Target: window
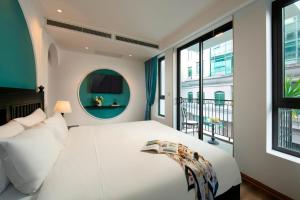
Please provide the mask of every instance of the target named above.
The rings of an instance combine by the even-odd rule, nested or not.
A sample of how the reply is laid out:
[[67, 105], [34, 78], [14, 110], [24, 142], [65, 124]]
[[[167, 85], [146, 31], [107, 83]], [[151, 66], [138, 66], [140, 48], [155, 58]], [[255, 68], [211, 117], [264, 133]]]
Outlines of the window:
[[191, 78], [192, 76], [192, 67], [188, 67], [188, 77]]
[[225, 93], [222, 91], [219, 91], [215, 92], [215, 105], [221, 106], [219, 105], [224, 105], [225, 97]]
[[190, 104], [193, 100], [193, 92], [188, 92], [188, 101]]
[[196, 74], [199, 75], [200, 67], [200, 66], [199, 62], [196, 62]]
[[295, 33], [293, 32], [289, 33], [287, 33], [286, 36], [286, 40], [294, 40], [295, 38]]
[[[225, 52], [229, 50], [222, 49], [225, 51], [219, 53], [223, 53], [220, 55], [219, 55], [211, 57], [211, 76], [217, 76], [232, 75], [232, 67], [233, 63], [232, 61], [233, 57], [233, 53], [231, 52], [227, 53]], [[229, 48], [228, 46], [232, 45], [232, 41], [231, 39], [230, 43], [226, 44], [227, 42], [222, 44], [226, 45], [226, 48], [230, 49]]]
[[158, 102], [158, 115], [164, 117], [165, 115], [165, 57], [160, 57], [158, 61], [158, 85], [159, 89]]
[[290, 0], [278, 0], [273, 3], [273, 72], [273, 122], [272, 120], [273, 128], [272, 148], [281, 152], [300, 157], [300, 72], [300, 66], [298, 48], [299, 34], [294, 34], [294, 33], [299, 33], [300, 29], [299, 23], [300, 15], [300, 1]]

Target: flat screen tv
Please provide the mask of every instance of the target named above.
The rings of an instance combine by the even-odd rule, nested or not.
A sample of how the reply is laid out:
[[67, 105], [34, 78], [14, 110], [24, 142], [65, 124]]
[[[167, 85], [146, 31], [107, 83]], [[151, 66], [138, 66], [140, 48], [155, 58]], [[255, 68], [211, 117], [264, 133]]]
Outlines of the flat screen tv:
[[123, 92], [122, 90], [123, 88], [123, 79], [121, 76], [111, 75], [96, 74], [92, 76], [91, 83], [91, 93], [106, 93], [119, 94]]

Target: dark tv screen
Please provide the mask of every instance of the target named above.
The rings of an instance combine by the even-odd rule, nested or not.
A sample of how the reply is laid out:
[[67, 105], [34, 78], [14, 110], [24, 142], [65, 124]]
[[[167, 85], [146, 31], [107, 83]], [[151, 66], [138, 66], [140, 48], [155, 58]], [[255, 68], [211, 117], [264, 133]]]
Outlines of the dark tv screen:
[[109, 93], [118, 94], [122, 93], [123, 83], [123, 78], [120, 76], [110, 75], [96, 74], [94, 75], [93, 75], [91, 83], [91, 93]]

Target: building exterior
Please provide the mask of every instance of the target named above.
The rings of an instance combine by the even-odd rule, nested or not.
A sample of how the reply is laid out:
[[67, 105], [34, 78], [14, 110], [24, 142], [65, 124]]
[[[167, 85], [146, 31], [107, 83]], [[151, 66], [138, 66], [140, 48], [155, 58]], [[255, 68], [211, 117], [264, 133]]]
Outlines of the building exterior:
[[[232, 39], [231, 39], [224, 42], [205, 48], [203, 52], [203, 99], [230, 100], [232, 100], [233, 86], [233, 43]], [[181, 53], [181, 97], [185, 98], [194, 99], [199, 99], [199, 79], [200, 75], [199, 58], [199, 51], [194, 47], [185, 49]]]

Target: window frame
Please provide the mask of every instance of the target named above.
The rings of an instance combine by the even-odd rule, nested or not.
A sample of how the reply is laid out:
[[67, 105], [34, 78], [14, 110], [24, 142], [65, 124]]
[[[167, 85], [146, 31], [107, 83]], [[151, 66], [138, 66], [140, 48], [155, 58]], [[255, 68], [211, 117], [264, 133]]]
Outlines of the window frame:
[[[181, 83], [181, 71], [181, 51], [185, 49], [198, 43], [199, 45], [199, 57], [200, 55], [199, 63], [200, 61], [199, 81], [200, 91], [204, 90], [203, 89], [203, 77], [202, 70], [203, 70], [201, 66], [203, 61], [203, 42], [214, 37], [219, 34], [226, 32], [230, 30], [234, 31], [233, 25], [233, 21], [230, 21], [209, 32], [208, 32], [201, 36], [177, 48], [176, 52], [177, 70], [177, 86], [176, 112], [177, 113], [176, 126], [177, 130], [180, 130], [181, 122], [181, 107], [180, 105], [182, 102], [180, 83]], [[198, 138], [203, 141], [203, 133], [199, 128], [198, 131]], [[202, 98], [200, 102], [201, 106], [198, 106], [199, 113], [203, 114], [203, 111]], [[209, 76], [206, 77], [212, 77], [212, 73], [211, 68], [212, 66], [210, 60], [209, 63]], [[203, 127], [203, 119], [199, 119], [199, 127]]]
[[[161, 86], [162, 88], [161, 80], [162, 76], [161, 78], [161, 65], [162, 61], [165, 61], [165, 57], [163, 56], [162, 58], [161, 56], [158, 60], [158, 116], [163, 117], [165, 117], [165, 115], [161, 114], [160, 110], [161, 106], [161, 100], [165, 100], [165, 95], [162, 95], [161, 93], [162, 89]], [[165, 77], [164, 78], [165, 80]]]
[[300, 153], [278, 146], [278, 142], [279, 128], [278, 126], [279, 122], [279, 109], [300, 109], [300, 98], [290, 98], [284, 97], [284, 89], [285, 85], [284, 70], [285, 53], [283, 50], [284, 44], [283, 31], [283, 19], [282, 21], [283, 13], [283, 8], [292, 4], [299, 0], [277, 0], [272, 3], [272, 61], [273, 65], [272, 76], [272, 133], [272, 149], [291, 155], [298, 157], [300, 157]]

